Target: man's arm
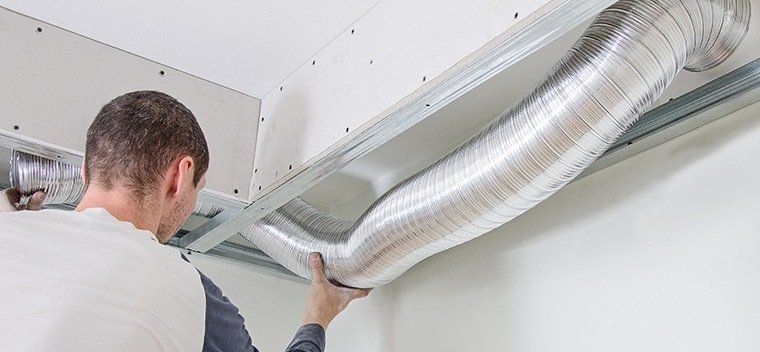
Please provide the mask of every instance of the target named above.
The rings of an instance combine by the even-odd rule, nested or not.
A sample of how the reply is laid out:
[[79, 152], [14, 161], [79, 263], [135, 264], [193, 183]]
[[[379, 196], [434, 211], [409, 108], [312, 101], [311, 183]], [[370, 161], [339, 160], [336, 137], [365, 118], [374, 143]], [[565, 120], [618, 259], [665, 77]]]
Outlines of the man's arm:
[[[321, 257], [318, 253], [312, 253], [310, 257], [313, 279], [307, 295], [307, 303], [303, 318], [303, 323], [286, 349], [287, 352], [322, 352], [325, 348], [325, 330], [328, 325], [353, 299], [366, 296], [371, 290], [366, 289], [362, 290], [339, 287], [329, 282], [325, 276], [323, 264]], [[237, 308], [208, 277], [199, 271], [201, 280], [206, 296], [206, 329], [204, 339], [203, 351], [240, 351], [253, 352], [258, 351], [253, 345], [249, 334], [245, 327], [244, 320]], [[182, 259], [188, 260], [182, 255]]]
[[285, 352], [323, 352], [325, 347], [325, 331], [330, 322], [354, 299], [365, 297], [370, 293], [371, 289], [355, 289], [337, 286], [333, 284], [326, 278], [322, 259], [320, 253], [311, 253], [309, 259], [312, 272], [312, 282], [307, 295], [307, 302], [302, 321], [304, 325], [299, 329]]
[[[205, 319], [205, 330], [203, 347], [202, 352], [259, 352], [253, 345], [250, 335], [245, 326], [244, 318], [240, 315], [237, 307], [222, 293], [221, 289], [202, 272], [198, 271], [205, 294], [206, 298]], [[183, 254], [182, 258], [187, 261]]]
[[303, 324], [309, 324], [313, 323], [319, 325], [326, 329], [329, 323], [341, 312], [345, 309], [352, 300], [359, 298], [366, 297], [371, 291], [371, 289], [357, 289], [337, 286], [331, 283], [325, 276], [323, 261], [319, 253], [314, 252], [310, 254], [309, 260], [312, 272], [312, 282], [307, 295], [307, 303], [303, 318]]
[[291, 342], [286, 349], [286, 352], [320, 352], [324, 351], [325, 345], [325, 331], [321, 325], [312, 323], [304, 325], [299, 328]]

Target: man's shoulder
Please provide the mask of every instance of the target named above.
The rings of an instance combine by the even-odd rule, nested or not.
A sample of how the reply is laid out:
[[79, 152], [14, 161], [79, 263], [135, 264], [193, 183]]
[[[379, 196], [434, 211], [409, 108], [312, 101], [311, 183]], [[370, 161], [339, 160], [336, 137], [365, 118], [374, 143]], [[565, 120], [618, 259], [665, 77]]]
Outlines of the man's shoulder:
[[104, 209], [94, 208], [81, 211], [73, 211], [50, 209], [35, 211], [19, 211], [0, 214], [0, 225], [7, 233], [22, 232], [36, 234], [29, 239], [39, 238], [48, 239], [64, 236], [69, 240], [77, 238], [96, 240], [100, 243], [106, 243], [119, 240], [129, 240], [140, 243], [157, 243], [155, 236], [148, 231], [138, 229], [131, 223], [118, 220]]
[[131, 223], [117, 220], [104, 209], [96, 208], [79, 212], [49, 209], [38, 211], [23, 211], [0, 214], [0, 237], [7, 243], [11, 243], [22, 255], [26, 252], [36, 252], [40, 249], [53, 248], [66, 248], [66, 253], [46, 251], [59, 260], [99, 260], [99, 267], [105, 268], [110, 265], [129, 269], [135, 276], [151, 272], [153, 277], [167, 276], [185, 280], [192, 279], [192, 283], [198, 290], [202, 289], [199, 275], [194, 266], [181, 259], [179, 251], [175, 248], [160, 244], [154, 235], [148, 231], [138, 229]]

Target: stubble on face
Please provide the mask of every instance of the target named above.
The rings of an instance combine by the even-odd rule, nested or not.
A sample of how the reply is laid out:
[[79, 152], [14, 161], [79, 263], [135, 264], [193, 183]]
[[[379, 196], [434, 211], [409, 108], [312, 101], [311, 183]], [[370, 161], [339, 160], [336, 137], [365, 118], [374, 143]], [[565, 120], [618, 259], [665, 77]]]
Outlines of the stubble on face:
[[171, 210], [161, 221], [157, 230], [156, 236], [161, 244], [167, 244], [180, 228], [182, 224], [186, 221], [194, 207], [194, 204], [190, 202], [190, 195], [186, 193], [180, 196], [180, 197]]

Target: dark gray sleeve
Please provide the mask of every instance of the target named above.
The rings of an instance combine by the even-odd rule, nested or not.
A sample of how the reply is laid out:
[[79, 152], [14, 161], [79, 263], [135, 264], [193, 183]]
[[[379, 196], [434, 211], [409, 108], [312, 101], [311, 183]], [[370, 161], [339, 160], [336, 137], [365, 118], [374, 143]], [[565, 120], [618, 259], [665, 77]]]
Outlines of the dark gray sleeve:
[[[257, 348], [253, 346], [251, 337], [245, 327], [244, 318], [240, 315], [237, 307], [224, 295], [219, 287], [210, 279], [198, 270], [205, 293], [206, 298], [205, 321], [205, 332], [203, 348], [203, 352], [259, 352]], [[323, 352], [325, 347], [325, 330], [318, 324], [308, 324], [300, 327], [287, 349], [286, 352]], [[189, 262], [183, 254], [183, 259]]]
[[320, 352], [324, 351], [325, 345], [325, 331], [321, 325], [317, 324], [308, 324], [299, 328], [289, 346], [287, 347], [286, 352]]
[[202, 272], [198, 271], [200, 275], [206, 298], [205, 323], [205, 332], [203, 348], [202, 352], [258, 352], [257, 348], [253, 346], [251, 337], [245, 327], [244, 318], [240, 315], [237, 307], [222, 293], [221, 289], [217, 286], [208, 278]]

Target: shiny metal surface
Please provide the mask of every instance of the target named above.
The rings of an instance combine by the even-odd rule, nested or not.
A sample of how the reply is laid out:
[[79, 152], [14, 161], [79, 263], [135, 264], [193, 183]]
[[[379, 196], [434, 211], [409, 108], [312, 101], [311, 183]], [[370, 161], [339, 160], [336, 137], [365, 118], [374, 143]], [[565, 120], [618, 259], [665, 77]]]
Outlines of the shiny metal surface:
[[10, 178], [11, 186], [15, 188], [25, 197], [31, 196], [37, 191], [43, 191], [47, 194], [42, 204], [77, 204], [83, 195], [84, 186], [80, 174], [80, 167], [62, 162], [14, 150], [11, 157]]
[[243, 235], [266, 253], [300, 276], [309, 277], [307, 258], [309, 251], [320, 251], [325, 258], [327, 275], [340, 283], [355, 287], [374, 287], [390, 282], [422, 259], [481, 235], [507, 222], [547, 198], [577, 176], [621, 136], [632, 123], [652, 105], [681, 69], [701, 71], [718, 65], [734, 51], [748, 30], [750, 11], [748, 0], [676, 0], [642, 1], [622, 0], [602, 12], [541, 84], [529, 95], [504, 113], [474, 137], [434, 164], [402, 182], [381, 197], [353, 224], [321, 213], [301, 200], [294, 200], [257, 222]]
[[760, 59], [756, 59], [687, 93], [645, 113], [598, 159], [581, 173], [575, 180], [585, 177], [698, 128], [760, 101]]

